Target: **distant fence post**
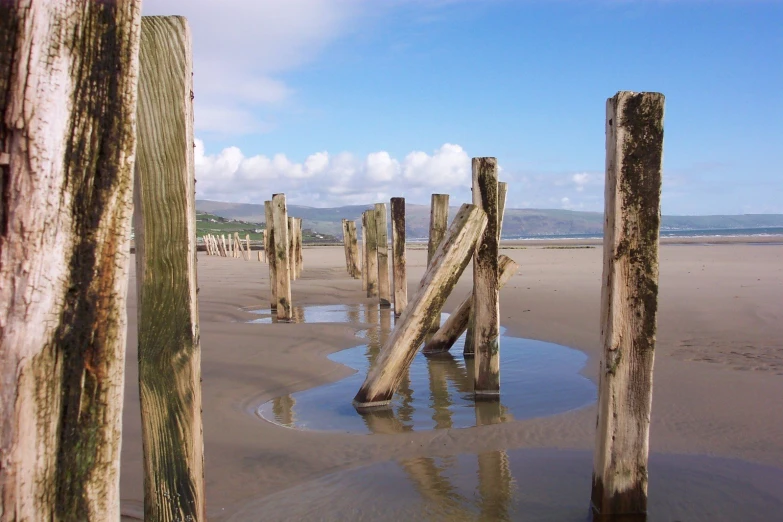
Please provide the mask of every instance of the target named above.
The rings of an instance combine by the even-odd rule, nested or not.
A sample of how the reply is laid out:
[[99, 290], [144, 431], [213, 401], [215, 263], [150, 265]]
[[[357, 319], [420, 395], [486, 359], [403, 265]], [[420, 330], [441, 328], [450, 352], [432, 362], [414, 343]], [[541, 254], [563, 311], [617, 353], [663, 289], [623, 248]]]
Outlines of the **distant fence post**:
[[473, 345], [475, 357], [474, 362], [475, 373], [474, 392], [477, 399], [490, 399], [499, 397], [499, 327], [498, 256], [499, 245], [498, 230], [499, 217], [498, 206], [498, 195], [497, 162], [495, 158], [487, 157], [472, 159], [473, 185], [473, 203], [483, 209], [487, 215], [487, 225], [473, 258], [473, 320], [474, 334]]
[[406, 262], [405, 199], [400, 197], [391, 198], [390, 206], [391, 210], [392, 232], [392, 255], [393, 275], [394, 297], [394, 310], [395, 316], [400, 316], [407, 305], [407, 277]]
[[378, 276], [378, 290], [380, 305], [383, 309], [391, 306], [391, 298], [388, 247], [388, 232], [386, 203], [376, 203], [374, 211], [376, 220]]
[[274, 242], [275, 264], [277, 284], [277, 316], [279, 320], [291, 321], [291, 285], [289, 253], [289, 232], [286, 199], [285, 194], [273, 194], [272, 208], [274, 227]]
[[367, 242], [367, 297], [378, 297], [378, 270], [377, 247], [377, 225], [374, 210], [365, 211], [367, 227], [366, 226]]
[[627, 515], [645, 513], [647, 509], [648, 457], [658, 290], [658, 253], [662, 172], [664, 95], [657, 93], [619, 92], [607, 101], [605, 208], [603, 281], [601, 303], [601, 339], [603, 351], [599, 372], [598, 418], [591, 500], [594, 511], [601, 515]]
[[205, 508], [203, 438], [201, 407], [201, 378], [195, 240], [195, 184], [194, 180], [191, 35], [186, 19], [178, 16], [142, 17], [138, 118], [138, 142], [135, 191], [136, 215], [138, 308], [139, 340], [138, 354], [144, 465], [144, 507], [146, 520], [206, 520]]
[[388, 405], [423, 340], [432, 321], [432, 315], [440, 310], [468, 263], [478, 240], [486, 225], [486, 217], [483, 211], [474, 205], [464, 204], [459, 211], [427, 269], [416, 294], [403, 313], [394, 330], [383, 346], [376, 364], [369, 372], [363, 384], [354, 399], [354, 407], [361, 409]]
[[[437, 249], [441, 243], [448, 226], [449, 198], [449, 194], [432, 194], [431, 199], [431, 208], [429, 230], [428, 251], [427, 260], [428, 266]], [[429, 333], [434, 333], [440, 328], [441, 310], [439, 309], [433, 316], [432, 322], [428, 328]]]
[[276, 248], [274, 228], [274, 215], [272, 201], [265, 201], [264, 205], [265, 209], [265, 213], [266, 233], [265, 238], [266, 242], [265, 247], [269, 273], [270, 297], [270, 309], [276, 311], [278, 302], [277, 263]]

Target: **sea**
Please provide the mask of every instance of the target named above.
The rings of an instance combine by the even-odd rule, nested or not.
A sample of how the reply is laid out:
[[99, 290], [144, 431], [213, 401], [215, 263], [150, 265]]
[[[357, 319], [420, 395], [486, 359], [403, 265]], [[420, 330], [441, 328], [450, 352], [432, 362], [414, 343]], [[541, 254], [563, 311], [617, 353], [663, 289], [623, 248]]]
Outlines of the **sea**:
[[[662, 229], [659, 235], [663, 238], [697, 238], [702, 237], [706, 238], [719, 237], [771, 237], [780, 236], [783, 243], [783, 227], [763, 227], [761, 228], [742, 228], [720, 229]], [[512, 235], [503, 235], [501, 240], [570, 240], [593, 239], [602, 239], [602, 234], [572, 234]], [[420, 242], [425, 243], [429, 240], [426, 238], [418, 238], [408, 239], [409, 242]]]

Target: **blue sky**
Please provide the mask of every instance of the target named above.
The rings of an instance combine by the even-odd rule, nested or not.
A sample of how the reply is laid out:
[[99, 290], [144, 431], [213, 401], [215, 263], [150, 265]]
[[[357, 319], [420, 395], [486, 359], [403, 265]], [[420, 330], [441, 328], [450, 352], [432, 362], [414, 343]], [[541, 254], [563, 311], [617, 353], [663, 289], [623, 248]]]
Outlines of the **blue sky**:
[[403, 195], [413, 203], [426, 203], [431, 192], [449, 192], [455, 202], [469, 200], [470, 156], [496, 156], [510, 187], [509, 206], [602, 211], [605, 100], [619, 90], [656, 91], [666, 94], [663, 210], [664, 214], [783, 213], [783, 2], [768, 0], [223, 0], [144, 0], [144, 14], [183, 14], [190, 19], [194, 40], [198, 197], [243, 202], [262, 202], [274, 192], [286, 192], [289, 202], [317, 206], [369, 203]]

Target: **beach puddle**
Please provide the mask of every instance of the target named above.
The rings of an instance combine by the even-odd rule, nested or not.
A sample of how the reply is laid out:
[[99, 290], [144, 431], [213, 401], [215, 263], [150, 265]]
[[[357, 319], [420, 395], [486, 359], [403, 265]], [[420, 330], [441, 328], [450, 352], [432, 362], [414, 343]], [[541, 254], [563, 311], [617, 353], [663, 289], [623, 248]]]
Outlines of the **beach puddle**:
[[[501, 335], [501, 396], [498, 402], [473, 401], [473, 360], [462, 358], [464, 335], [451, 350], [452, 354], [429, 359], [418, 353], [388, 408], [360, 413], [353, 407], [352, 400], [393, 328], [394, 320], [392, 311], [374, 306], [331, 305], [301, 308], [298, 317], [305, 322], [345, 322], [368, 325], [358, 335], [366, 341], [364, 345], [338, 352], [330, 356], [332, 360], [354, 369], [358, 372], [339, 381], [290, 395], [278, 397], [260, 406], [256, 414], [267, 420], [290, 428], [366, 433], [388, 433], [449, 428], [462, 428], [558, 414], [588, 405], [595, 401], [597, 393], [595, 383], [579, 374], [588, 357], [581, 352], [555, 344]], [[262, 317], [255, 321], [272, 322], [272, 317]]]
[[[232, 521], [269, 520], [379, 520], [482, 520], [491, 521], [583, 522], [589, 520], [589, 497], [591, 484], [592, 454], [586, 451], [519, 449], [438, 457], [421, 457], [381, 463], [328, 475], [248, 503], [227, 519]], [[735, 522], [759, 522], [779, 519], [783, 504], [783, 470], [736, 460], [689, 455], [651, 454], [648, 515], [621, 519], [628, 522]]]

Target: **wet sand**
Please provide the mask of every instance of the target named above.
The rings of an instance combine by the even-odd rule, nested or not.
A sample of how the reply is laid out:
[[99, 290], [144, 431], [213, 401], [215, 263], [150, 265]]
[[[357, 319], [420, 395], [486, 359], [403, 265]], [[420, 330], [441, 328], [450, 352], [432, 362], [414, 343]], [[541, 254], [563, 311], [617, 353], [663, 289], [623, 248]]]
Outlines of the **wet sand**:
[[[565, 454], [554, 450], [567, 450], [576, 456], [552, 466], [553, 486], [576, 479], [579, 491], [572, 502], [588, 505], [590, 461], [595, 425], [595, 407], [590, 406], [560, 415], [471, 428], [368, 435], [294, 430], [264, 421], [254, 414], [259, 405], [272, 399], [340, 379], [353, 371], [326, 358], [328, 354], [363, 343], [356, 335], [362, 324], [247, 324], [256, 317], [245, 310], [269, 307], [268, 272], [266, 264], [199, 255], [199, 271], [207, 498], [209, 520], [286, 520], [285, 512], [257, 513], [267, 498], [286, 499], [289, 492], [307, 490], [317, 498], [336, 477], [350, 485], [352, 471], [371, 465], [390, 466], [413, 459], [470, 455], [508, 450], [513, 461], [530, 455]], [[666, 477], [666, 463], [679, 461], [671, 455], [687, 454], [734, 459], [727, 461], [693, 457], [690, 473], [736, 463], [740, 486], [702, 487], [704, 502], [730, 497], [751, 502], [750, 497], [729, 495], [753, 486], [752, 479], [765, 484], [762, 506], [783, 502], [783, 484], [777, 471], [753, 465], [783, 469], [783, 287], [783, 245], [721, 244], [717, 245], [664, 245], [661, 249], [660, 307], [650, 450], [659, 460], [660, 477]], [[509, 335], [556, 343], [584, 351], [589, 358], [582, 374], [596, 382], [599, 356], [599, 312], [601, 249], [544, 249], [525, 243], [529, 248], [503, 250], [523, 267], [501, 293], [501, 322]], [[374, 303], [363, 296], [360, 281], [350, 279], [345, 272], [343, 247], [305, 248], [303, 278], [293, 283], [293, 304], [306, 305]], [[129, 324], [121, 488], [124, 515], [141, 518], [142, 482], [136, 351], [135, 279], [130, 281]], [[409, 291], [412, 295], [423, 272], [427, 252], [412, 249], [409, 254]], [[457, 305], [470, 288], [470, 268], [444, 307], [447, 312]], [[338, 520], [344, 505], [326, 503], [318, 513], [319, 518]], [[399, 484], [400, 501], [418, 501], [427, 492]], [[512, 464], [515, 484], [525, 485], [536, 476]], [[651, 464], [651, 506], [656, 488], [656, 468]], [[371, 517], [372, 506], [366, 513], [351, 511], [353, 519]], [[346, 486], [339, 486], [334, 494], [351, 495]], [[457, 488], [468, 479], [456, 477]]]

